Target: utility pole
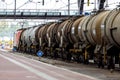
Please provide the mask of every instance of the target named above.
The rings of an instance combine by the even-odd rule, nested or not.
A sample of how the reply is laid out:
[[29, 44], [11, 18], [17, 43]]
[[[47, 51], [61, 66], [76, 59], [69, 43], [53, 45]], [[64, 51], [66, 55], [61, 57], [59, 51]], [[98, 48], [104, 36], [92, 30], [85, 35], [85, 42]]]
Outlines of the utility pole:
[[70, 0], [68, 0], [68, 15], [70, 15]]
[[44, 2], [45, 4], [44, 0], [42, 0], [42, 4], [44, 7]]
[[106, 0], [98, 0], [99, 2], [99, 10], [103, 10], [104, 8], [104, 4]]
[[84, 4], [84, 0], [78, 0], [78, 6], [79, 12], [78, 10], [79, 13], [78, 14], [82, 15], [83, 13]]
[[14, 7], [14, 18], [16, 15], [16, 0], [15, 0]]

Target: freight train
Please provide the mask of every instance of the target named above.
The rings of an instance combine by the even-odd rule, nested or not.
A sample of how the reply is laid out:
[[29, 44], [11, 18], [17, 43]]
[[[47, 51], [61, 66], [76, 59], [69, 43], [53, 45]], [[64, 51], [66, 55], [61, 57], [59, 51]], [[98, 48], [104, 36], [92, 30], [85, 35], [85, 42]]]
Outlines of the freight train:
[[119, 67], [120, 63], [120, 8], [118, 7], [112, 10], [107, 10], [96, 12], [86, 16], [83, 15], [78, 17], [72, 17], [67, 19], [63, 19], [56, 22], [51, 22], [32, 27], [20, 29], [15, 32], [14, 45], [14, 46], [17, 50], [18, 51], [26, 52], [30, 54], [30, 53], [36, 55], [37, 51], [41, 50], [42, 52], [43, 50], [44, 54], [43, 56], [49, 56], [56, 59], [59, 58], [63, 59], [64, 60], [69, 60], [67, 61], [73, 60], [82, 63], [88, 64], [89, 62], [93, 62], [98, 64], [98, 67], [104, 67], [104, 65], [107, 65], [108, 68], [112, 67], [113, 69], [117, 64]]

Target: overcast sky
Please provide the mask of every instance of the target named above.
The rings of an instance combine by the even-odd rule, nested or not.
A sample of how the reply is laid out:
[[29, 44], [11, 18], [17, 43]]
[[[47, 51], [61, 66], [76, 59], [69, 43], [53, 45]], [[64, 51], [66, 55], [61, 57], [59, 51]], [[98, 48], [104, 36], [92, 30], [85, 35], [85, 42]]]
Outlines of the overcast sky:
[[[30, 0], [33, 2], [29, 2], [29, 0], [17, 0], [15, 1], [17, 1], [17, 8], [20, 9], [67, 9], [68, 7], [67, 8], [68, 0], [44, 0], [45, 2], [44, 7], [42, 4], [42, 0]], [[4, 9], [2, 8], [7, 9], [5, 8], [10, 9], [14, 9], [14, 2], [15, 0], [6, 0], [0, 0], [0, 9]], [[110, 7], [111, 8], [115, 8], [118, 3], [119, 1], [120, 3], [120, 0], [108, 0], [108, 4], [111, 4], [109, 5]], [[71, 3], [70, 8], [73, 9], [78, 9], [77, 2], [77, 0], [70, 0], [70, 5]], [[94, 8], [94, 4], [90, 4], [90, 7], [89, 5], [88, 7], [86, 3], [84, 9], [85, 7], [85, 10], [89, 10]], [[90, 3], [94, 3], [95, 0], [90, 0]], [[85, 3], [88, 1], [86, 0], [85, 0]], [[6, 2], [3, 2], [4, 1]]]

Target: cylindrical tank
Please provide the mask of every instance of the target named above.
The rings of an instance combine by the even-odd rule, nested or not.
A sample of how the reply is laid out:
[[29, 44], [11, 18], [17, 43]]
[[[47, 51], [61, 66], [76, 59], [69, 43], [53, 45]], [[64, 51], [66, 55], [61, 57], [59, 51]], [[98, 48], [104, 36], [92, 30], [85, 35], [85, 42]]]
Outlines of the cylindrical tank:
[[101, 31], [101, 27], [102, 21], [104, 18], [109, 12], [110, 11], [105, 11], [101, 12], [96, 15], [91, 15], [84, 18], [82, 22], [84, 22], [79, 25], [80, 26], [79, 29], [79, 33], [81, 37], [81, 32], [80, 32], [82, 28], [82, 36], [84, 37], [84, 41], [93, 45], [97, 45], [95, 44], [101, 45], [102, 43]]
[[[70, 20], [68, 20], [70, 19], [66, 20], [60, 23], [59, 27], [58, 25], [57, 34], [57, 38], [56, 36], [57, 43], [60, 43], [61, 47], [64, 42], [65, 44], [66, 38], [67, 37], [64, 37], [64, 31], [65, 26], [69, 23]], [[63, 36], [64, 38], [63, 40]]]
[[77, 20], [75, 18], [72, 18], [68, 20], [70, 21], [66, 24], [67, 25], [63, 27], [63, 34], [64, 40], [66, 37], [66, 41], [69, 43], [72, 42], [70, 36], [71, 33], [70, 33], [72, 25], [74, 21], [75, 20]]
[[37, 36], [38, 36], [38, 31], [40, 27], [38, 26], [34, 26], [31, 32], [29, 33], [31, 33], [30, 38], [30, 39], [32, 43], [32, 45], [37, 45], [39, 40]]
[[26, 42], [25, 44], [25, 36], [24, 36], [26, 32], [26, 28], [22, 33], [20, 39], [22, 47], [25, 46]]
[[85, 33], [81, 31], [83, 31], [83, 25], [86, 25], [87, 23], [88, 16], [84, 16], [81, 22], [79, 23], [78, 28], [78, 36], [80, 40], [80, 41], [84, 41], [85, 39], [85, 37], [83, 33]]
[[21, 35], [24, 30], [25, 29], [21, 29], [17, 30], [14, 34], [14, 38], [13, 47], [18, 48], [18, 47], [20, 43], [20, 39]]
[[20, 39], [22, 43], [23, 48], [25, 46], [27, 46], [27, 39], [26, 41], [28, 33], [28, 29], [29, 29], [31, 28], [26, 28], [21, 35], [21, 39]]
[[73, 21], [71, 22], [73, 22], [69, 28], [68, 29], [69, 33], [68, 37], [71, 43], [74, 44], [79, 42], [78, 32], [78, 28], [81, 21], [82, 21], [83, 17], [80, 17], [78, 18]]
[[31, 28], [26, 29], [23, 35], [24, 37], [25, 42], [27, 45], [27, 47], [31, 47], [29, 46], [33, 43], [32, 42], [30, 38], [32, 37], [30, 36], [33, 29], [33, 27], [29, 27]]
[[60, 21], [56, 23], [58, 24], [55, 25], [54, 31], [53, 29], [54, 34], [54, 38], [55, 42], [59, 45], [60, 43], [59, 42], [60, 40], [58, 38], [59, 32], [58, 34], [58, 29], [59, 25], [63, 22]]
[[74, 21], [75, 19], [76, 21], [76, 18], [73, 18], [69, 19], [66, 23], [65, 25], [64, 23], [64, 26], [62, 30], [62, 33], [63, 39], [65, 43], [69, 43], [71, 39], [69, 39], [70, 33], [71, 28]]
[[50, 47], [52, 42], [56, 43], [55, 42], [55, 37], [56, 33], [55, 33], [58, 27], [57, 26], [56, 27], [57, 23], [52, 23], [54, 24], [51, 24], [47, 30], [46, 37], [47, 35], [47, 41], [49, 42], [48, 46]]
[[113, 44], [120, 47], [120, 10], [119, 9], [115, 9], [111, 11], [108, 15], [106, 21], [103, 25], [104, 27], [105, 25], [105, 37], [106, 37], [109, 44]]
[[88, 23], [88, 27], [90, 25], [92, 26], [88, 28], [88, 31], [90, 31], [91, 36], [93, 40], [90, 40], [90, 41], [93, 45], [94, 43], [100, 45], [102, 44], [101, 29], [101, 25], [104, 18], [109, 12], [110, 11], [104, 11], [102, 12], [101, 12], [97, 15], [92, 18], [92, 20]]
[[87, 37], [87, 35], [90, 36], [88, 33], [87, 28], [89, 21], [95, 16], [87, 16], [83, 17], [83, 18], [80, 24], [79, 25], [78, 30], [78, 34], [79, 38], [81, 41], [89, 44], [90, 42]]
[[51, 23], [47, 23], [49, 24], [46, 24], [42, 26], [41, 27], [38, 32], [38, 37], [40, 46], [45, 45], [42, 43], [46, 43], [44, 42], [48, 43], [47, 40], [47, 35], [46, 37], [47, 30]]

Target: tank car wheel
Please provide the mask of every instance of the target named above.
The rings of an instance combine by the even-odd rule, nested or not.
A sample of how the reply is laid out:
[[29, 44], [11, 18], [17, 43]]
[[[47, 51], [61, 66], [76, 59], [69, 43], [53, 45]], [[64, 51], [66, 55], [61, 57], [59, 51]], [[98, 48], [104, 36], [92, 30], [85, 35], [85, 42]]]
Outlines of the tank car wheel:
[[64, 54], [65, 56], [65, 52], [62, 48], [62, 51], [58, 54], [60, 54], [60, 58], [64, 61], [65, 59]]
[[76, 53], [78, 54], [72, 53], [73, 55], [70, 57], [74, 58], [72, 59], [78, 63], [82, 62], [79, 60], [81, 60], [80, 55], [81, 54]]
[[71, 53], [67, 52], [67, 57], [66, 55], [67, 59], [66, 57], [67, 61], [69, 61], [70, 62], [72, 57]]
[[56, 59], [58, 58], [58, 54], [56, 50], [53, 52], [53, 58]]

